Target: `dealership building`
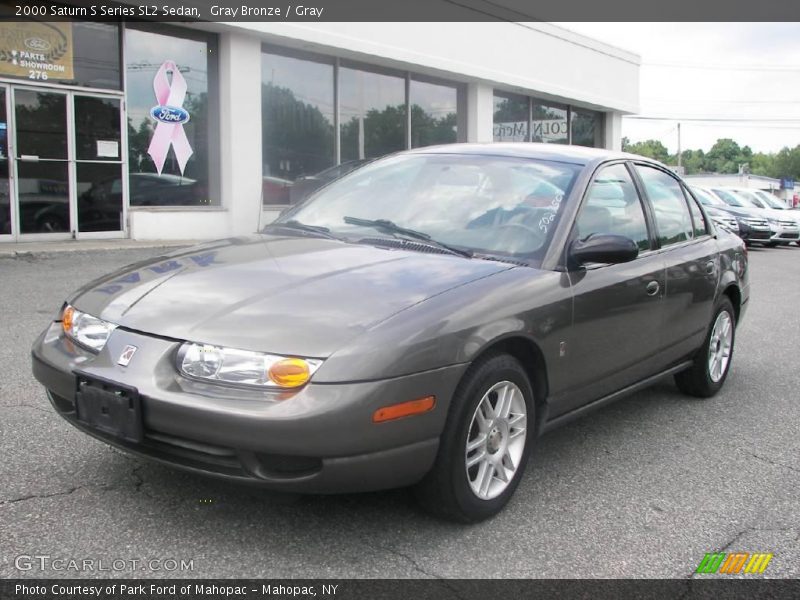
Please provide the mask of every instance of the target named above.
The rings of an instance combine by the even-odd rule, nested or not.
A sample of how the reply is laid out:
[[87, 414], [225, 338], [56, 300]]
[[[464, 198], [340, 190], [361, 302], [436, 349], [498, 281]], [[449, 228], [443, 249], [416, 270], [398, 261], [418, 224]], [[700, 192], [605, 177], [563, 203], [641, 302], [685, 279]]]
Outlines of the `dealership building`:
[[295, 198], [292, 190], [296, 180], [404, 149], [444, 143], [508, 141], [571, 144], [620, 149], [622, 115], [638, 111], [639, 56], [547, 23], [480, 22], [408, 23], [247, 22], [190, 24], [69, 22], [0, 22], [0, 242], [94, 238], [201, 239], [248, 234], [272, 219]]

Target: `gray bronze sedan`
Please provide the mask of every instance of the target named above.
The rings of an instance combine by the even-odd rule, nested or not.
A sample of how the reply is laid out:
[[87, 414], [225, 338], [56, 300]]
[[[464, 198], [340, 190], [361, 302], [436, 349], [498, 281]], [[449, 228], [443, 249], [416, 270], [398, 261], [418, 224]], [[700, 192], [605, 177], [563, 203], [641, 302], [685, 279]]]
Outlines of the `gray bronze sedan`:
[[664, 166], [641, 157], [585, 148], [531, 144], [462, 145], [406, 151], [374, 162], [325, 187], [254, 236], [217, 241], [136, 264], [91, 283], [74, 293], [33, 346], [33, 373], [45, 387], [55, 410], [75, 427], [120, 449], [190, 471], [285, 490], [324, 493], [370, 490], [415, 485], [422, 504], [439, 515], [469, 523], [492, 516], [507, 503], [521, 480], [536, 436], [669, 374], [689, 396], [710, 397], [721, 389], [731, 366], [736, 328], [746, 310], [749, 293], [747, 255], [742, 239], [714, 225], [685, 184]]

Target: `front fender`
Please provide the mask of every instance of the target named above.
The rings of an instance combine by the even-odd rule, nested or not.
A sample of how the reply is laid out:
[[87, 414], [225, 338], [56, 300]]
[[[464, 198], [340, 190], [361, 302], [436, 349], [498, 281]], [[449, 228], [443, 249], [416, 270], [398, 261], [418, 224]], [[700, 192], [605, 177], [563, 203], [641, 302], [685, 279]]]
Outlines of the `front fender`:
[[358, 337], [329, 357], [313, 377], [315, 382], [325, 383], [368, 380], [406, 375], [452, 365], [469, 363], [489, 346], [504, 338], [522, 336], [536, 343], [545, 356], [557, 356], [562, 331], [570, 326], [572, 317], [572, 301], [568, 278], [559, 273], [526, 268], [514, 268], [445, 292], [399, 313]]

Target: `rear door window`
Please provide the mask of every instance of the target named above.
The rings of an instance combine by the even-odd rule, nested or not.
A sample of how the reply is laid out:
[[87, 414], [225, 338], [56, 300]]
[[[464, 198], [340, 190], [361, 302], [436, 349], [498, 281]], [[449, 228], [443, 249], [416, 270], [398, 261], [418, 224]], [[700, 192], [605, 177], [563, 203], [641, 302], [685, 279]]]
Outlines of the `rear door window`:
[[653, 209], [659, 243], [662, 247], [687, 241], [694, 237], [694, 227], [684, 195], [679, 181], [661, 170], [645, 165], [635, 165], [640, 176]]
[[692, 217], [694, 238], [697, 238], [708, 234], [708, 229], [706, 221], [697, 201], [685, 188], [684, 192]]

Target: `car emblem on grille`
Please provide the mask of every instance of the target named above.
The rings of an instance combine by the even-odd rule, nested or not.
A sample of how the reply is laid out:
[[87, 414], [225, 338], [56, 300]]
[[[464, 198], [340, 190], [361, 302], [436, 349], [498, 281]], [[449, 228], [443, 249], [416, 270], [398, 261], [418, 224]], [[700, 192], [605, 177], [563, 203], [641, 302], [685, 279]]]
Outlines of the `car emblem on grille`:
[[136, 352], [138, 348], [132, 345], [127, 345], [124, 349], [117, 363], [122, 366], [128, 366], [128, 365]]

